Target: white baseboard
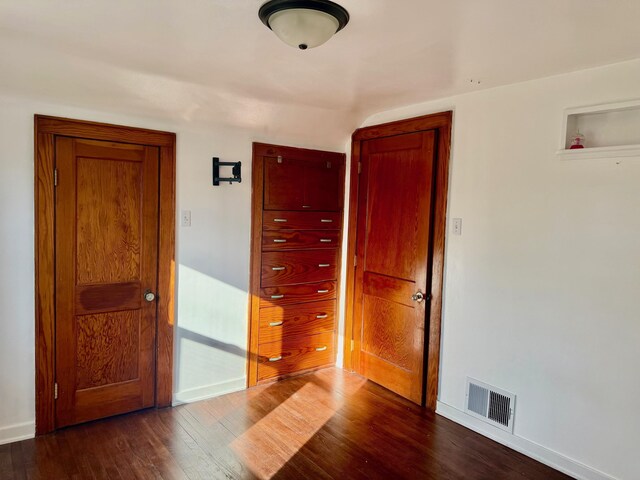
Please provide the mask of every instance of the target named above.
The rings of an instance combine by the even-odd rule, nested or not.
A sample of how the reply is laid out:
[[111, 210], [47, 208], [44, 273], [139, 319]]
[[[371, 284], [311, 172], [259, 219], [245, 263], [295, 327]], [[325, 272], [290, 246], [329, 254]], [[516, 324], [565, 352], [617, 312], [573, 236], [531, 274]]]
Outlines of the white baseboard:
[[172, 405], [175, 406], [207, 399], [226, 394], [246, 389], [246, 378], [244, 377], [239, 378], [220, 383], [185, 390], [174, 393]]
[[566, 474], [581, 480], [616, 480], [615, 478], [529, 440], [499, 429], [471, 416], [456, 408], [442, 402], [437, 402], [436, 413], [493, 440], [540, 462]]
[[0, 427], [0, 445], [11, 443], [35, 437], [35, 421], [31, 421], [18, 424], [11, 425], [3, 427]]

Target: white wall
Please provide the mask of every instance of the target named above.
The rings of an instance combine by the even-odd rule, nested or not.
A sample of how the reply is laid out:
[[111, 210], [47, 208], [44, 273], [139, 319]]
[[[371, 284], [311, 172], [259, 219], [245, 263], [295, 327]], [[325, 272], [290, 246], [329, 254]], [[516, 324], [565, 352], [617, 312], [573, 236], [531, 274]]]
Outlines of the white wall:
[[[220, 123], [198, 122], [165, 113], [154, 117], [137, 117], [130, 114], [66, 106], [74, 102], [54, 103], [6, 94], [0, 97], [0, 252], [0, 432], [0, 443], [34, 435], [34, 298], [33, 115], [37, 113], [174, 131], [177, 135], [177, 210], [192, 210], [192, 228], [178, 228], [177, 237], [178, 282], [174, 401], [188, 401], [244, 387], [247, 322], [251, 208], [251, 143], [257, 141], [342, 151], [346, 137], [353, 127], [341, 113], [318, 109], [286, 106], [270, 106], [268, 116], [254, 118], [256, 125], [243, 127], [223, 125], [225, 121], [236, 122], [235, 118], [220, 117]], [[241, 184], [212, 186], [211, 159], [217, 155], [222, 161], [243, 161], [243, 180]], [[122, 106], [114, 103], [114, 110]]]
[[[583, 477], [604, 478], [597, 471], [622, 479], [640, 479], [640, 418], [638, 414], [640, 350], [640, 158], [562, 160], [554, 154], [561, 144], [563, 108], [640, 98], [640, 60], [464, 95], [378, 114], [366, 120], [368, 125], [449, 109], [455, 110], [448, 218], [463, 218], [462, 236], [447, 235], [440, 396], [439, 412]], [[463, 413], [467, 375], [517, 394], [514, 437], [474, 421]]]

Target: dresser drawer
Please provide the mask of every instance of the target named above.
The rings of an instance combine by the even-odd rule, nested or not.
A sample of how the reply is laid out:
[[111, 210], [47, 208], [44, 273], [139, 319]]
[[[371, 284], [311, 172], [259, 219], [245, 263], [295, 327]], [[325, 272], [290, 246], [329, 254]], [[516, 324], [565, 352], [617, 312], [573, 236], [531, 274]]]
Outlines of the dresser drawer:
[[258, 349], [258, 381], [277, 377], [298, 371], [331, 364], [334, 360], [333, 333], [323, 333], [318, 335], [293, 337], [270, 343], [261, 344]]
[[278, 341], [295, 336], [308, 335], [324, 332], [333, 332], [335, 315], [335, 300], [325, 301], [260, 309], [259, 344]]
[[264, 231], [262, 235], [262, 247], [263, 251], [278, 250], [285, 250], [311, 248], [338, 248], [340, 241], [340, 231], [336, 230], [314, 231], [310, 230], [296, 231], [275, 230], [273, 231]]
[[333, 281], [315, 283], [298, 285], [282, 286], [262, 288], [260, 291], [260, 309], [277, 306], [281, 306], [299, 303], [333, 299], [336, 299], [336, 282]]
[[342, 228], [342, 214], [339, 212], [306, 212], [284, 211], [263, 211], [263, 230], [279, 230], [283, 229], [292, 230], [321, 230], [333, 229], [338, 230]]
[[261, 283], [262, 287], [267, 287], [291, 284], [316, 282], [336, 279], [338, 257], [337, 250], [312, 250], [308, 251], [270, 252], [262, 253], [262, 262]]

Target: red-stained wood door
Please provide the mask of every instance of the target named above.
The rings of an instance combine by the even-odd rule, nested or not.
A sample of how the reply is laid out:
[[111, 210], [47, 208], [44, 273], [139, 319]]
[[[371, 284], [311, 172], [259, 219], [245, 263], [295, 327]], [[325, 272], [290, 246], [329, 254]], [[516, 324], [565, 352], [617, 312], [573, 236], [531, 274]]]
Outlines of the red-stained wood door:
[[430, 130], [363, 141], [360, 154], [361, 168], [358, 199], [357, 251], [357, 264], [355, 276], [354, 331], [354, 365], [357, 371], [367, 378], [419, 404], [423, 403], [423, 386], [425, 331], [429, 300], [428, 275], [435, 158], [436, 130]]
[[55, 427], [60, 427], [154, 406], [155, 383], [156, 300], [146, 293], [155, 294], [157, 287], [158, 257], [159, 148], [150, 146], [90, 140], [66, 137], [55, 137], [55, 158], [58, 185], [55, 189], [55, 267], [56, 309], [55, 346], [57, 395]]

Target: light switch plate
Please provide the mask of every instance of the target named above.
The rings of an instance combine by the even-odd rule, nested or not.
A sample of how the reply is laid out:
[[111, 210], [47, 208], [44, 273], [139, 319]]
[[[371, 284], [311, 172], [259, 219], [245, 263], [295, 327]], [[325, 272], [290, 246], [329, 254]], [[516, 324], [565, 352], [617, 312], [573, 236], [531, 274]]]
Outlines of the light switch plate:
[[460, 218], [453, 218], [452, 221], [452, 230], [454, 235], [461, 235], [462, 233], [462, 219]]
[[183, 210], [181, 213], [181, 226], [186, 227], [190, 227], [191, 225], [191, 211], [189, 210]]

